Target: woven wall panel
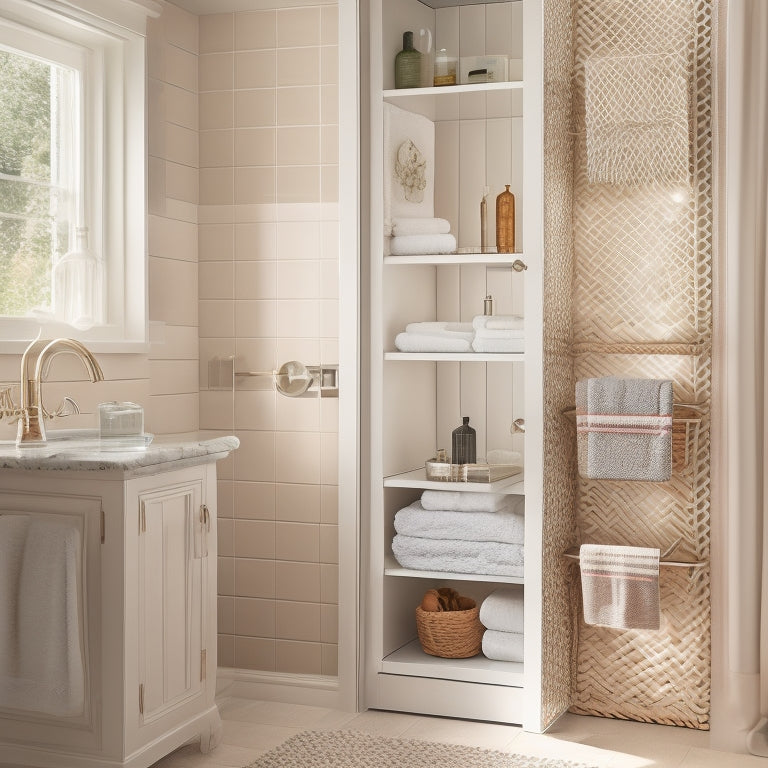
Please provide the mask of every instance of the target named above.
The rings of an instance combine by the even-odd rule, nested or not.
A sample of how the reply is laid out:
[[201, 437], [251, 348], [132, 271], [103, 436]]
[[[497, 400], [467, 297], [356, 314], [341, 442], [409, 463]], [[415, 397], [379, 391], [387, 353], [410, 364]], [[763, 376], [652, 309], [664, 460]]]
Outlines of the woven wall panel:
[[[675, 544], [673, 558], [708, 561], [710, 544], [709, 411], [711, 396], [712, 276], [712, 187], [711, 68], [712, 0], [572, 0], [573, 36], [572, 125], [575, 138], [573, 226], [574, 234], [572, 354], [575, 379], [606, 375], [673, 379], [676, 403], [697, 403], [696, 415], [674, 437], [673, 479], [659, 484], [576, 479], [576, 527], [579, 542], [656, 546], [664, 550]], [[661, 568], [662, 628], [657, 632], [620, 631], [583, 625], [578, 612], [578, 644], [572, 712], [708, 729], [710, 674], [710, 580], [708, 566], [691, 569]], [[663, 179], [635, 185], [589, 184], [585, 131], [585, 63], [593, 57], [670, 53], [683, 53], [690, 79], [688, 184], [672, 183]], [[573, 603], [580, 603], [578, 568], [573, 567]]]

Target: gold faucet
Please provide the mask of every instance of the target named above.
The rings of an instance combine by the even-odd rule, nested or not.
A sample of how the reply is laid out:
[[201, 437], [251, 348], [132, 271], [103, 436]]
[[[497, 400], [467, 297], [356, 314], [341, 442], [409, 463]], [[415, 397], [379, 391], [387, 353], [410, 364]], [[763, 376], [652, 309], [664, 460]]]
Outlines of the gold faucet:
[[[60, 338], [52, 340], [37, 339], [30, 344], [23, 354], [21, 362], [20, 389], [20, 415], [16, 442], [19, 446], [44, 444], [46, 440], [44, 417], [52, 417], [43, 406], [42, 397], [42, 383], [47, 374], [52, 359], [58, 354], [68, 352], [76, 355], [83, 363], [92, 382], [102, 381], [104, 376], [100, 366], [90, 351], [79, 341], [68, 338]], [[34, 368], [32, 373], [31, 365], [34, 360]]]

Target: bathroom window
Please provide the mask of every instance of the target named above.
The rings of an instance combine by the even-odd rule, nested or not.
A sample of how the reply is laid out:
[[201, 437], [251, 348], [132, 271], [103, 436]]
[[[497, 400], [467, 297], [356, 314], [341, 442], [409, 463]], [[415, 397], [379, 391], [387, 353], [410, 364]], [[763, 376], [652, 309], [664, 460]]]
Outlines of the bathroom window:
[[147, 341], [145, 227], [144, 25], [150, 4], [145, 0], [90, 0], [86, 10], [54, 0], [43, 5], [22, 0], [4, 0], [0, 14], [0, 340], [26, 342], [38, 334], [76, 337], [106, 351], [132, 350]]

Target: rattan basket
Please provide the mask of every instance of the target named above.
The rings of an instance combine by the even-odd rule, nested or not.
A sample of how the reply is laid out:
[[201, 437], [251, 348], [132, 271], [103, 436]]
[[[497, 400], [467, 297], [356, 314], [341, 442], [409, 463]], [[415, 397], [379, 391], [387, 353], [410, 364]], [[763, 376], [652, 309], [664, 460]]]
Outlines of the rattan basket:
[[484, 629], [479, 619], [479, 607], [475, 603], [470, 609], [449, 611], [425, 611], [419, 605], [416, 609], [416, 621], [419, 640], [425, 653], [442, 658], [467, 658], [480, 654]]

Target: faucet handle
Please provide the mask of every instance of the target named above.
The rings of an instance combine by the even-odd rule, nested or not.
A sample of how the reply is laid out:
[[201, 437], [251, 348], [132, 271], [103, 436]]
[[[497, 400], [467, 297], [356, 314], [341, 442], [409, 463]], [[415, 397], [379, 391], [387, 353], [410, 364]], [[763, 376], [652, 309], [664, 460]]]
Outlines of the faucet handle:
[[50, 418], [67, 417], [65, 416], [79, 415], [81, 412], [79, 407], [75, 400], [69, 396], [65, 396], [55, 411], [49, 414], [45, 414]]

